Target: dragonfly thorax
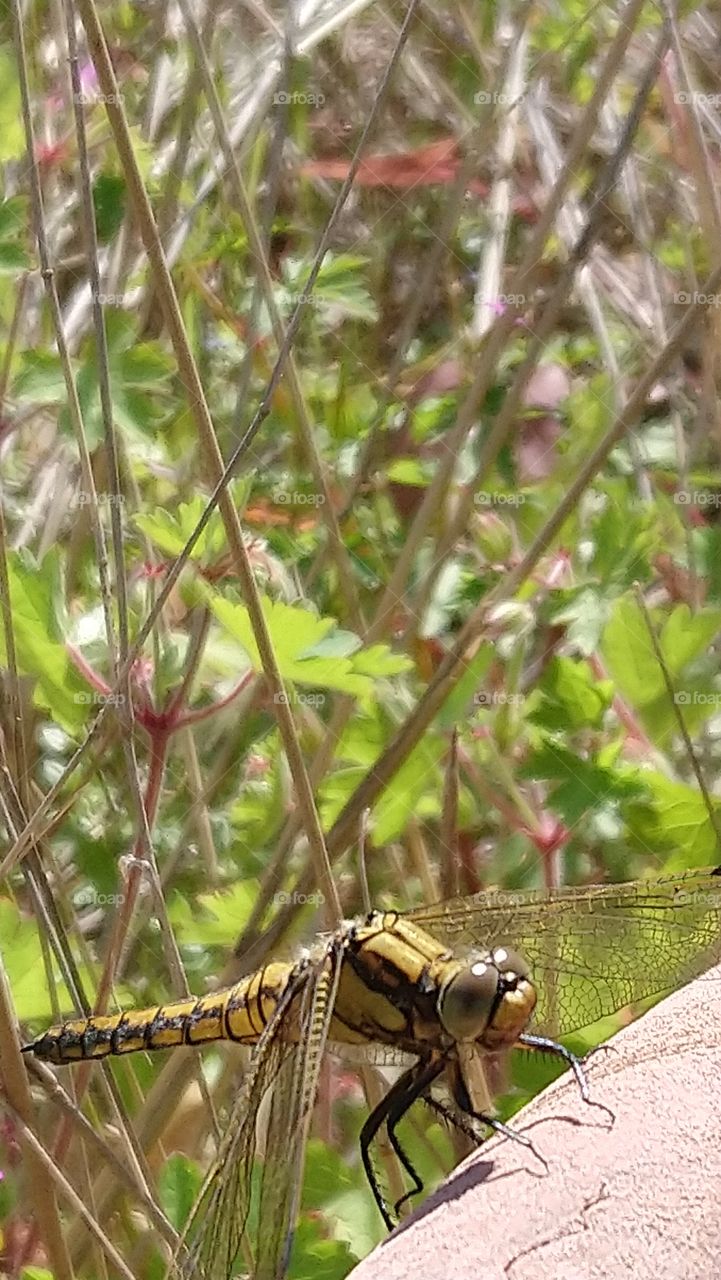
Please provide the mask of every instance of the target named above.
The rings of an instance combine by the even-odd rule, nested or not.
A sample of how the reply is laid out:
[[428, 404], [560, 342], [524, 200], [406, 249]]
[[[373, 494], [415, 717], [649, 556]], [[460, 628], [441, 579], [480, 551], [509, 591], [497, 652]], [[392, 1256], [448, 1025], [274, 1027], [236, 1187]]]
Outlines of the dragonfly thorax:
[[516, 953], [504, 947], [498, 947], [486, 955], [455, 971], [442, 985], [438, 999], [438, 1015], [446, 1032], [456, 1041], [476, 1041], [489, 1050], [496, 1050], [514, 1043], [527, 1025], [535, 1007], [537, 997], [526, 962]]

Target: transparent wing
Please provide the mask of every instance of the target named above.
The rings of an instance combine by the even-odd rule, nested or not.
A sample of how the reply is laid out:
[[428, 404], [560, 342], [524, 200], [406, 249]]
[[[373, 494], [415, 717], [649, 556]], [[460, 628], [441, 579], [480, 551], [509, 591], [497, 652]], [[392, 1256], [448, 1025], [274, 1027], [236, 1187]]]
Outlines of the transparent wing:
[[[231, 1112], [218, 1156], [206, 1179], [186, 1234], [183, 1254], [172, 1273], [183, 1280], [228, 1280], [242, 1259], [255, 1280], [281, 1280], [287, 1266], [300, 1191], [307, 1134], [340, 971], [340, 943], [330, 946], [324, 958], [293, 975], [260, 1039]], [[271, 1089], [265, 1148], [257, 1196], [254, 1262], [249, 1255], [249, 1244], [244, 1238], [250, 1210], [258, 1112], [267, 1090]], [[292, 1016], [298, 1027], [296, 1044], [287, 1042], [289, 1014], [293, 1005]]]
[[403, 1050], [374, 1041], [370, 1041], [366, 1044], [345, 1044], [337, 1042], [329, 1042], [328, 1049], [336, 1058], [343, 1062], [357, 1066], [367, 1065], [381, 1067], [391, 1067], [406, 1070], [415, 1062], [417, 1056]]
[[408, 912], [411, 919], [441, 941], [455, 948], [472, 945], [486, 948], [503, 942], [521, 953], [529, 963], [540, 995], [533, 1027], [555, 1036], [588, 1026], [624, 1007], [682, 986], [721, 960], [721, 877], [707, 870], [674, 877], [618, 885], [569, 888], [552, 893], [497, 893], [459, 898]]
[[259, 1201], [259, 1223], [257, 1239], [255, 1280], [281, 1280], [287, 1269], [301, 1192], [306, 1143], [340, 975], [341, 952], [339, 944], [329, 951], [325, 965], [304, 991], [301, 1018], [302, 1033], [299, 1043], [283, 1064], [282, 1077], [272, 1091], [266, 1148]]

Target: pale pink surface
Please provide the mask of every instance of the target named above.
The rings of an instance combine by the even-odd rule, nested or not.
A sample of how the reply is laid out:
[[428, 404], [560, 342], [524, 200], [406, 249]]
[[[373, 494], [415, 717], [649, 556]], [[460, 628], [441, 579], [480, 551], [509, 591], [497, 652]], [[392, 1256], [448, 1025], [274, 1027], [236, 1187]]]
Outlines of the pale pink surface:
[[353, 1280], [615, 1280], [717, 1280], [721, 1275], [721, 969], [715, 969], [661, 1004], [614, 1039], [614, 1052], [602, 1053], [588, 1065], [592, 1096], [614, 1110], [616, 1121], [611, 1129], [603, 1112], [585, 1106], [566, 1075], [516, 1117], [513, 1125], [530, 1136], [549, 1164], [548, 1172], [519, 1144], [495, 1138], [456, 1170], [444, 1187], [351, 1273]]

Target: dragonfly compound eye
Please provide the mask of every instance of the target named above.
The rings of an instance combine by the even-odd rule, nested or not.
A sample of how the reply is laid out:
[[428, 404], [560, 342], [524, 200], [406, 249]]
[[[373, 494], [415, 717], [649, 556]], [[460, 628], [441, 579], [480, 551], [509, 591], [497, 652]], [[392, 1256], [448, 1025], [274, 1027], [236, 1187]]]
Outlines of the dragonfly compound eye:
[[488, 961], [493, 964], [509, 985], [513, 984], [514, 980], [522, 980], [530, 978], [530, 969], [527, 963], [519, 953], [504, 946], [499, 946], [493, 950]]
[[490, 954], [454, 974], [441, 989], [438, 1006], [439, 1017], [446, 1031], [456, 1040], [478, 1040], [491, 1042], [513, 1040], [526, 1024], [535, 1004], [535, 997], [527, 964], [518, 954], [504, 947], [498, 947]]
[[474, 962], [470, 967], [460, 970], [445, 983], [439, 995], [438, 1012], [445, 1030], [456, 1040], [473, 1040], [482, 1035], [490, 1019], [498, 997], [500, 975], [498, 970], [489, 958]]

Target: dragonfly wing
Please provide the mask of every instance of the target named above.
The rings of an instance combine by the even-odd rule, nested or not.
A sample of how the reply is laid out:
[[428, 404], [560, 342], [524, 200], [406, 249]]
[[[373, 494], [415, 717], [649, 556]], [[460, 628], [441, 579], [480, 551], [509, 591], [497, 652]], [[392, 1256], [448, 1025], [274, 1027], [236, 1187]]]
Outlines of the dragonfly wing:
[[256, 1256], [255, 1280], [282, 1280], [288, 1265], [294, 1227], [299, 1208], [306, 1145], [323, 1057], [326, 1049], [341, 967], [341, 947], [337, 945], [329, 947], [326, 963], [304, 990], [300, 1017], [301, 1033], [298, 1044], [284, 1061], [280, 1077], [272, 1091], [259, 1203], [259, 1223]]
[[[295, 973], [261, 1036], [228, 1119], [227, 1128], [217, 1158], [207, 1176], [186, 1233], [185, 1255], [176, 1274], [184, 1280], [229, 1280], [239, 1259], [250, 1208], [258, 1113], [266, 1091], [271, 1090], [257, 1209], [255, 1263], [245, 1258], [255, 1280], [280, 1280], [286, 1269], [300, 1193], [306, 1139], [340, 971], [341, 945], [334, 940], [322, 960]], [[299, 1002], [297, 1043], [290, 1043], [284, 1034], [289, 1011], [295, 1000]]]
[[562, 1035], [590, 1025], [620, 1009], [677, 988], [704, 972], [721, 958], [721, 878], [706, 870], [676, 877], [613, 886], [570, 888], [550, 893], [476, 895], [410, 911], [411, 920], [456, 950], [471, 945], [485, 949], [505, 942], [525, 956], [531, 967], [539, 997], [534, 1026], [551, 1035]]
[[272, 1024], [270, 1022], [254, 1055], [228, 1119], [228, 1126], [216, 1160], [207, 1175], [184, 1237], [184, 1254], [177, 1269], [172, 1274], [180, 1280], [226, 1280], [232, 1273], [241, 1245], [250, 1207], [252, 1166], [256, 1143], [256, 1125], [258, 1110], [268, 1088], [279, 1073], [284, 1057], [292, 1048], [283, 1044], [277, 1034], [271, 1037]]

